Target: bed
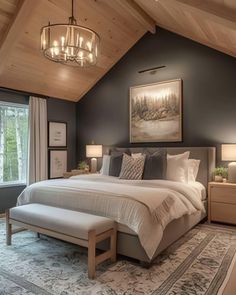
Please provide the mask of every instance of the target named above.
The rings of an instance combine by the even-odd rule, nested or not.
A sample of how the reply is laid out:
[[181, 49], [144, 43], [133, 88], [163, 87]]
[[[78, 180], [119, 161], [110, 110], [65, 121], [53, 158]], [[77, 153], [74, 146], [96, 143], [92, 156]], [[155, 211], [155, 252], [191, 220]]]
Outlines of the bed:
[[[74, 177], [68, 180], [55, 180], [42, 182], [32, 185], [24, 190], [18, 199], [18, 205], [22, 205], [30, 203], [40, 203], [99, 215], [103, 215], [115, 219], [118, 223], [118, 242], [117, 253], [134, 258], [146, 263], [150, 263], [159, 253], [199, 222], [206, 217], [206, 206], [207, 202], [206, 198], [202, 197], [202, 191], [206, 192], [207, 184], [211, 178], [212, 172], [215, 166], [215, 148], [201, 147], [189, 147], [187, 148], [165, 148], [168, 154], [179, 154], [190, 150], [190, 158], [201, 160], [197, 180], [198, 182], [196, 187], [163, 180], [125, 181], [119, 179], [115, 177], [98, 175], [93, 175]], [[130, 151], [136, 153], [142, 152], [143, 148], [131, 148]], [[156, 148], [149, 148], [149, 151], [155, 152]], [[100, 247], [105, 248], [107, 244], [101, 244]], [[128, 149], [119, 149], [124, 152]], [[159, 198], [156, 198], [157, 189]], [[141, 197], [145, 194], [145, 200]], [[109, 152], [107, 147], [105, 153]], [[169, 215], [165, 214], [168, 210]]]

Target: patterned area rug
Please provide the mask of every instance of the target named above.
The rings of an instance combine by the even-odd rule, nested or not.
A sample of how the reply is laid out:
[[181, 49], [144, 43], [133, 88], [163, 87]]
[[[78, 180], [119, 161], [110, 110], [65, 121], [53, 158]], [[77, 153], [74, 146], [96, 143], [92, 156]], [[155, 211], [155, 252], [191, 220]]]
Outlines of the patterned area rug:
[[29, 295], [35, 294], [40, 295], [73, 295], [78, 294], [85, 295], [94, 294], [99, 295], [138, 294], [166, 295], [183, 294], [190, 295], [194, 294], [201, 295], [213, 295], [217, 293], [225, 278], [236, 251], [236, 231], [231, 228], [225, 228], [217, 226], [199, 225], [170, 247], [156, 260], [150, 269], [144, 269], [134, 262], [122, 259], [115, 264], [104, 263], [98, 268], [96, 280], [88, 280], [87, 275], [87, 251], [77, 246], [43, 236], [39, 240], [34, 233], [26, 232], [19, 233], [13, 236], [13, 246], [5, 247], [5, 227], [3, 221], [0, 221], [0, 294]]

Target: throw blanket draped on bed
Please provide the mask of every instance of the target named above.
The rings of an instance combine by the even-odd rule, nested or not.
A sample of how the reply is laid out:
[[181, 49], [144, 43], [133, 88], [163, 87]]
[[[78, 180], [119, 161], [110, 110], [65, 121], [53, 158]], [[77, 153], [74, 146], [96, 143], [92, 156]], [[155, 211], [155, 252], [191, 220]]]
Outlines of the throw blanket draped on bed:
[[199, 190], [189, 185], [175, 182], [159, 180], [145, 180], [133, 181], [121, 180], [115, 177], [111, 177], [98, 175], [83, 175], [74, 177], [67, 179], [44, 181], [36, 183], [26, 188], [21, 194], [18, 199], [18, 205], [22, 205], [30, 203], [38, 203], [91, 213], [109, 217], [126, 226], [136, 232], [144, 249], [151, 260], [162, 237], [165, 226], [174, 219], [178, 218], [186, 214], [191, 214], [198, 210], [204, 211]]

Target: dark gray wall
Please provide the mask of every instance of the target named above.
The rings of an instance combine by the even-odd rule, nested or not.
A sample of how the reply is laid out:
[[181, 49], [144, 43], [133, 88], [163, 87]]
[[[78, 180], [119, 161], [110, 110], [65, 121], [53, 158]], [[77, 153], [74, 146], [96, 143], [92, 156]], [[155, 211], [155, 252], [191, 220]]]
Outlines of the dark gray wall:
[[[76, 167], [77, 162], [76, 161], [76, 103], [66, 101], [52, 98], [47, 98], [48, 106], [48, 121], [60, 121], [67, 122], [67, 134], [68, 156], [68, 169], [70, 170]], [[24, 188], [24, 186], [0, 187], [0, 213], [4, 212], [9, 207], [15, 206], [17, 197]], [[5, 91], [0, 89], [0, 100], [4, 101], [28, 104], [29, 100], [29, 96], [27, 94], [19, 93], [16, 91]]]
[[72, 169], [76, 168], [77, 164], [76, 154], [77, 150], [76, 145], [77, 144], [76, 137], [76, 103], [70, 102], [63, 100], [59, 99], [49, 98], [48, 101], [48, 121], [60, 121], [67, 122], [67, 139], [68, 161], [68, 172]]
[[17, 198], [22, 191], [26, 187], [21, 185], [19, 186], [0, 187], [0, 213], [4, 213], [6, 209], [13, 207], [17, 204], [16, 203]]
[[[93, 141], [98, 144], [122, 146], [136, 146], [129, 143], [129, 86], [156, 82], [179, 78], [183, 79], [183, 143], [148, 143], [142, 145], [155, 146], [163, 145], [174, 146], [217, 146], [222, 143], [236, 142], [236, 59], [158, 27], [156, 35], [147, 34], [130, 50], [94, 88], [79, 101], [77, 108], [78, 146], [78, 155], [81, 160], [84, 156], [84, 145]], [[154, 74], [148, 73], [139, 74], [138, 70], [164, 65], [167, 67], [159, 70]]]

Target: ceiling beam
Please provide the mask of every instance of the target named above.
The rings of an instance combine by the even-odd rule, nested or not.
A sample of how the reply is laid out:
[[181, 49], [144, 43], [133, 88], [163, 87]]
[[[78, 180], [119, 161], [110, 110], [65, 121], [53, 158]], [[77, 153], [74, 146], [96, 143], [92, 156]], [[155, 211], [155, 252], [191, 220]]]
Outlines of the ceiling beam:
[[22, 35], [20, 34], [24, 33], [24, 31], [32, 15], [33, 10], [37, 7], [40, 1], [30, 0], [20, 0], [17, 6], [16, 12], [15, 13], [6, 31], [0, 41], [0, 61], [1, 59], [0, 68], [0, 74], [2, 74], [4, 68], [7, 64], [8, 61], [10, 57], [11, 52], [14, 47], [14, 46]]
[[196, 12], [197, 11], [203, 15], [201, 16], [207, 19], [233, 30], [236, 30], [236, 14], [229, 13], [226, 9], [221, 9], [213, 3], [211, 3], [207, 1], [201, 1], [201, 2], [194, 0], [173, 0], [176, 2], [180, 5], [185, 9], [187, 9], [190, 11]]
[[149, 31], [154, 34], [155, 34], [156, 30], [156, 24], [154, 20], [134, 1], [136, 0], [117, 0], [117, 1], [120, 5], [124, 9], [131, 15], [141, 24]]

